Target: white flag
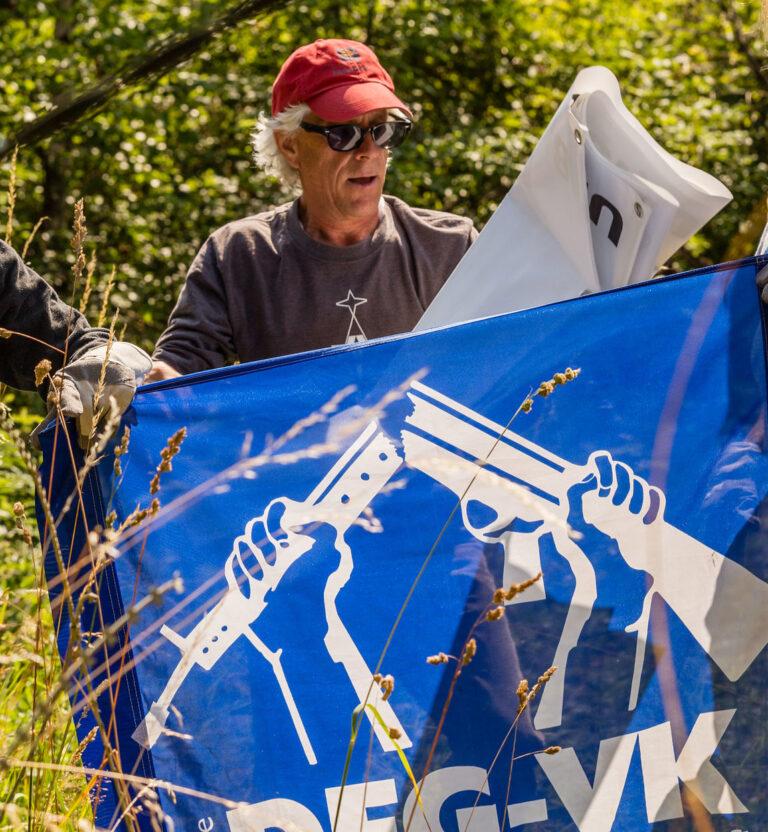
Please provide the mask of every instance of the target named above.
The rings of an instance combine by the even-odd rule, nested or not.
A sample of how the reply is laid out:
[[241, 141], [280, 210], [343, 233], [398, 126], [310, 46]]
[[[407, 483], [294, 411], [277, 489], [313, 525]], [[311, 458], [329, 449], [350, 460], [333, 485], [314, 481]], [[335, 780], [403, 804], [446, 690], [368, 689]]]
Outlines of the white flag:
[[616, 77], [605, 67], [591, 67], [580, 72], [514, 185], [416, 326], [419, 330], [532, 307], [645, 280], [733, 197], [726, 187], [710, 175], [676, 159], [662, 148], [624, 106]]

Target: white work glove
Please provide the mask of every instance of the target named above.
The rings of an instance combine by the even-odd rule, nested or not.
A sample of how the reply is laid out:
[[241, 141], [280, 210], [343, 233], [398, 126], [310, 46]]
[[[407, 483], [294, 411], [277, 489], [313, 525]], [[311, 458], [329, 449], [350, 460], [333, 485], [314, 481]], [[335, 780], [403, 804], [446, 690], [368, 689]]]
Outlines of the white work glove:
[[81, 446], [86, 446], [94, 428], [94, 422], [105, 410], [108, 414], [113, 406], [118, 414], [122, 414], [130, 405], [138, 385], [153, 365], [148, 354], [138, 347], [128, 342], [114, 342], [109, 351], [109, 359], [104, 370], [104, 380], [101, 395], [94, 413], [94, 398], [98, 387], [107, 350], [106, 344], [90, 350], [61, 369], [53, 376], [54, 381], [48, 396], [49, 413], [43, 423], [34, 430], [33, 437], [34, 441], [44, 427], [57, 416], [56, 397], [63, 416], [76, 418]]

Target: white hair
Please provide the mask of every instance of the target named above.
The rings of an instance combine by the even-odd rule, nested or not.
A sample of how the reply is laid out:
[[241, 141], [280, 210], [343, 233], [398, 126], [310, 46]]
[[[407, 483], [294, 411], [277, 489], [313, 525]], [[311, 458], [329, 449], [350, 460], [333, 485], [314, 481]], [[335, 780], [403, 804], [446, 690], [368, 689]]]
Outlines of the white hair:
[[280, 151], [275, 138], [275, 132], [279, 131], [288, 134], [294, 133], [300, 129], [300, 124], [311, 111], [307, 104], [300, 103], [290, 106], [275, 116], [269, 116], [263, 112], [259, 114], [256, 128], [251, 136], [254, 160], [257, 166], [261, 167], [267, 174], [275, 176], [287, 185], [296, 187], [299, 183], [298, 172], [290, 165]]
[[[298, 171], [291, 166], [280, 151], [275, 138], [275, 132], [279, 131], [286, 134], [296, 133], [300, 128], [301, 123], [312, 111], [306, 103], [300, 103], [290, 106], [275, 116], [269, 116], [263, 112], [259, 114], [256, 127], [251, 136], [254, 163], [268, 174], [274, 176], [286, 185], [298, 188], [300, 183]], [[398, 119], [409, 119], [408, 114], [397, 108], [389, 108], [386, 113]]]

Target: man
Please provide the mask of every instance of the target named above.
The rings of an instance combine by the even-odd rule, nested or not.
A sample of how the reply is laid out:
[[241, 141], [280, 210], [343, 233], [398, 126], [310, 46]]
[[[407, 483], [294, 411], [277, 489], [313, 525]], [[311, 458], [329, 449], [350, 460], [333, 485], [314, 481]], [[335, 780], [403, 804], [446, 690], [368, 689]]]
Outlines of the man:
[[[98, 386], [106, 354], [108, 331], [102, 328], [91, 328], [83, 315], [60, 300], [54, 291], [37, 273], [27, 266], [12, 248], [0, 241], [0, 378], [0, 382], [24, 390], [38, 389], [42, 396], [48, 391], [48, 379], [36, 379], [36, 368], [44, 359], [50, 362], [49, 374], [55, 374], [61, 381], [59, 404], [64, 416], [77, 417], [79, 433], [85, 442], [91, 435], [94, 417], [94, 394]], [[106, 406], [111, 397], [122, 412], [129, 406], [138, 382], [151, 366], [149, 356], [141, 349], [125, 342], [113, 342], [104, 372], [101, 406]], [[54, 404], [49, 394], [49, 405]]]
[[382, 195], [390, 150], [400, 144], [409, 133], [411, 112], [396, 95], [392, 80], [368, 46], [350, 40], [319, 40], [296, 50], [283, 65], [273, 86], [271, 118], [262, 117], [254, 138], [255, 158], [268, 172], [277, 172], [287, 183], [299, 182], [301, 195], [292, 203], [226, 225], [211, 235], [195, 258], [167, 328], [156, 346], [149, 382], [223, 365], [232, 360], [248, 361], [410, 331], [476, 236], [471, 220], [446, 213], [412, 208], [394, 197]]

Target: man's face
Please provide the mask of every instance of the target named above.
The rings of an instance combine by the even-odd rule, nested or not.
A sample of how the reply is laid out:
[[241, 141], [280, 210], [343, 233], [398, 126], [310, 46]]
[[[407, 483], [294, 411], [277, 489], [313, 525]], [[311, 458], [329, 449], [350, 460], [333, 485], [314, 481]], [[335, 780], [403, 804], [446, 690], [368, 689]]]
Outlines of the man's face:
[[[302, 202], [309, 216], [321, 217], [327, 221], [340, 220], [365, 220], [378, 215], [378, 205], [383, 189], [387, 163], [388, 151], [375, 145], [367, 133], [361, 146], [353, 150], [342, 152], [332, 150], [323, 135], [300, 130], [291, 138], [295, 141], [286, 156], [299, 173], [302, 186]], [[387, 111], [383, 109], [370, 112], [346, 122], [365, 127], [387, 120]], [[325, 127], [332, 125], [311, 114], [305, 120]]]

